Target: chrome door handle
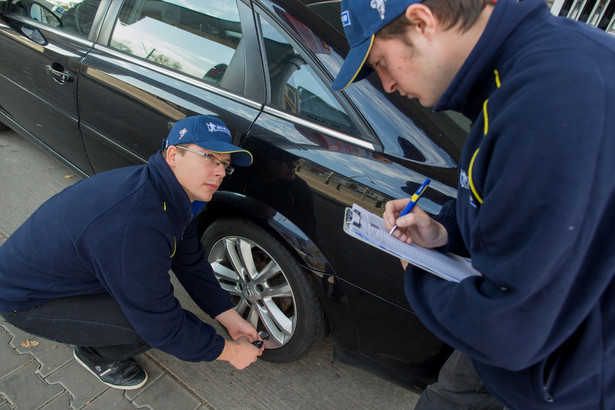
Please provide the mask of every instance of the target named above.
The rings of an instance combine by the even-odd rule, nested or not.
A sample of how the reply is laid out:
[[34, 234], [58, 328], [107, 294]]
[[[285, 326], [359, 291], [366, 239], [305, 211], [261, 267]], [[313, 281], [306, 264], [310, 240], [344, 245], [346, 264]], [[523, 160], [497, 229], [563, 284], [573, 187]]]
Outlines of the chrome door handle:
[[72, 75], [68, 72], [63, 70], [65, 69], [58, 63], [54, 63], [50, 65], [46, 65], [46, 69], [51, 76], [57, 83], [62, 84], [73, 81]]

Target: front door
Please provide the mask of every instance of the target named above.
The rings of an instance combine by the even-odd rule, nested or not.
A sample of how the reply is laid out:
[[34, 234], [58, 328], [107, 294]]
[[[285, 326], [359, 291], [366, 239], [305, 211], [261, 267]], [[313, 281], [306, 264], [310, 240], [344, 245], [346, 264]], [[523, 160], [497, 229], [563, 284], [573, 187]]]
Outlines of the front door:
[[59, 0], [38, 1], [26, 0], [11, 0], [0, 21], [0, 110], [28, 133], [62, 156], [75, 166], [88, 173], [92, 171], [85, 152], [79, 128], [79, 118], [77, 104], [78, 73], [82, 58], [92, 47], [93, 30], [101, 0], [84, 0], [70, 3]]

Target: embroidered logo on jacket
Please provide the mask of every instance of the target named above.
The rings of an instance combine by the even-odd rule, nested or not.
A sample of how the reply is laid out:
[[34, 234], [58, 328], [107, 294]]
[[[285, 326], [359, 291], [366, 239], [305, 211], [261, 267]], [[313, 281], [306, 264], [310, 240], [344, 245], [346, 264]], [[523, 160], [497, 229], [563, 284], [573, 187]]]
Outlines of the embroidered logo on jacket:
[[[465, 170], [461, 170], [459, 176], [459, 185], [461, 189], [470, 190], [470, 180]], [[474, 200], [473, 195], [470, 193], [468, 196], [469, 200], [469, 204], [473, 207], [476, 208], [476, 204]]]
[[461, 188], [465, 189], [469, 189], [470, 185], [469, 184], [469, 178], [465, 171], [463, 169], [460, 173], [459, 178], [459, 184]]

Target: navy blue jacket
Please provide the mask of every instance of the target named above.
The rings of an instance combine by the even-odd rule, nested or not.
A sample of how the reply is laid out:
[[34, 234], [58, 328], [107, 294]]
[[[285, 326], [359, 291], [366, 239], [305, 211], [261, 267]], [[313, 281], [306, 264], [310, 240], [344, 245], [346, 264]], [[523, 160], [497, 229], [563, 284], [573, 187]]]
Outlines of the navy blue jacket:
[[98, 174], [74, 184], [45, 202], [0, 248], [0, 312], [35, 307], [51, 299], [108, 292], [116, 299], [131, 324], [149, 345], [188, 361], [208, 361], [216, 359], [224, 349], [224, 339], [216, 333], [215, 329], [181, 307], [174, 295], [169, 273], [171, 269], [200, 308], [213, 317], [233, 307], [228, 293], [220, 287], [209, 264], [205, 259], [202, 245], [198, 238], [190, 200], [161, 155], [157, 152], [145, 165], [114, 170]]
[[549, 14], [544, 0], [498, 0], [485, 31], [435, 109], [460, 111], [474, 121], [459, 164], [460, 177], [456, 204], [446, 204], [438, 218], [449, 232], [448, 250], [471, 255], [474, 267], [484, 274], [484, 278], [468, 278], [458, 285], [412, 269], [406, 272], [406, 293], [412, 307], [424, 323], [445, 342], [469, 355], [487, 388], [510, 409], [615, 409], [615, 190], [615, 38], [599, 30]]

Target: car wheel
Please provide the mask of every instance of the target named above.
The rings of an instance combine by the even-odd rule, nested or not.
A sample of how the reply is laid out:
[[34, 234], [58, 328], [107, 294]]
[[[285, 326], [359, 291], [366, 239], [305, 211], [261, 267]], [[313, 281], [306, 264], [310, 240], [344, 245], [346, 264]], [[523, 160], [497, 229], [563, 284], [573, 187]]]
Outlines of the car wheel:
[[326, 332], [326, 327], [322, 307], [314, 288], [307, 275], [292, 254], [269, 233], [251, 221], [238, 218], [227, 218], [217, 220], [208, 227], [201, 238], [207, 257], [221, 286], [230, 293], [237, 310], [242, 317], [254, 325], [258, 331], [266, 330], [270, 334], [262, 358], [269, 361], [282, 362], [297, 360], [307, 353], [314, 344], [323, 338]]

